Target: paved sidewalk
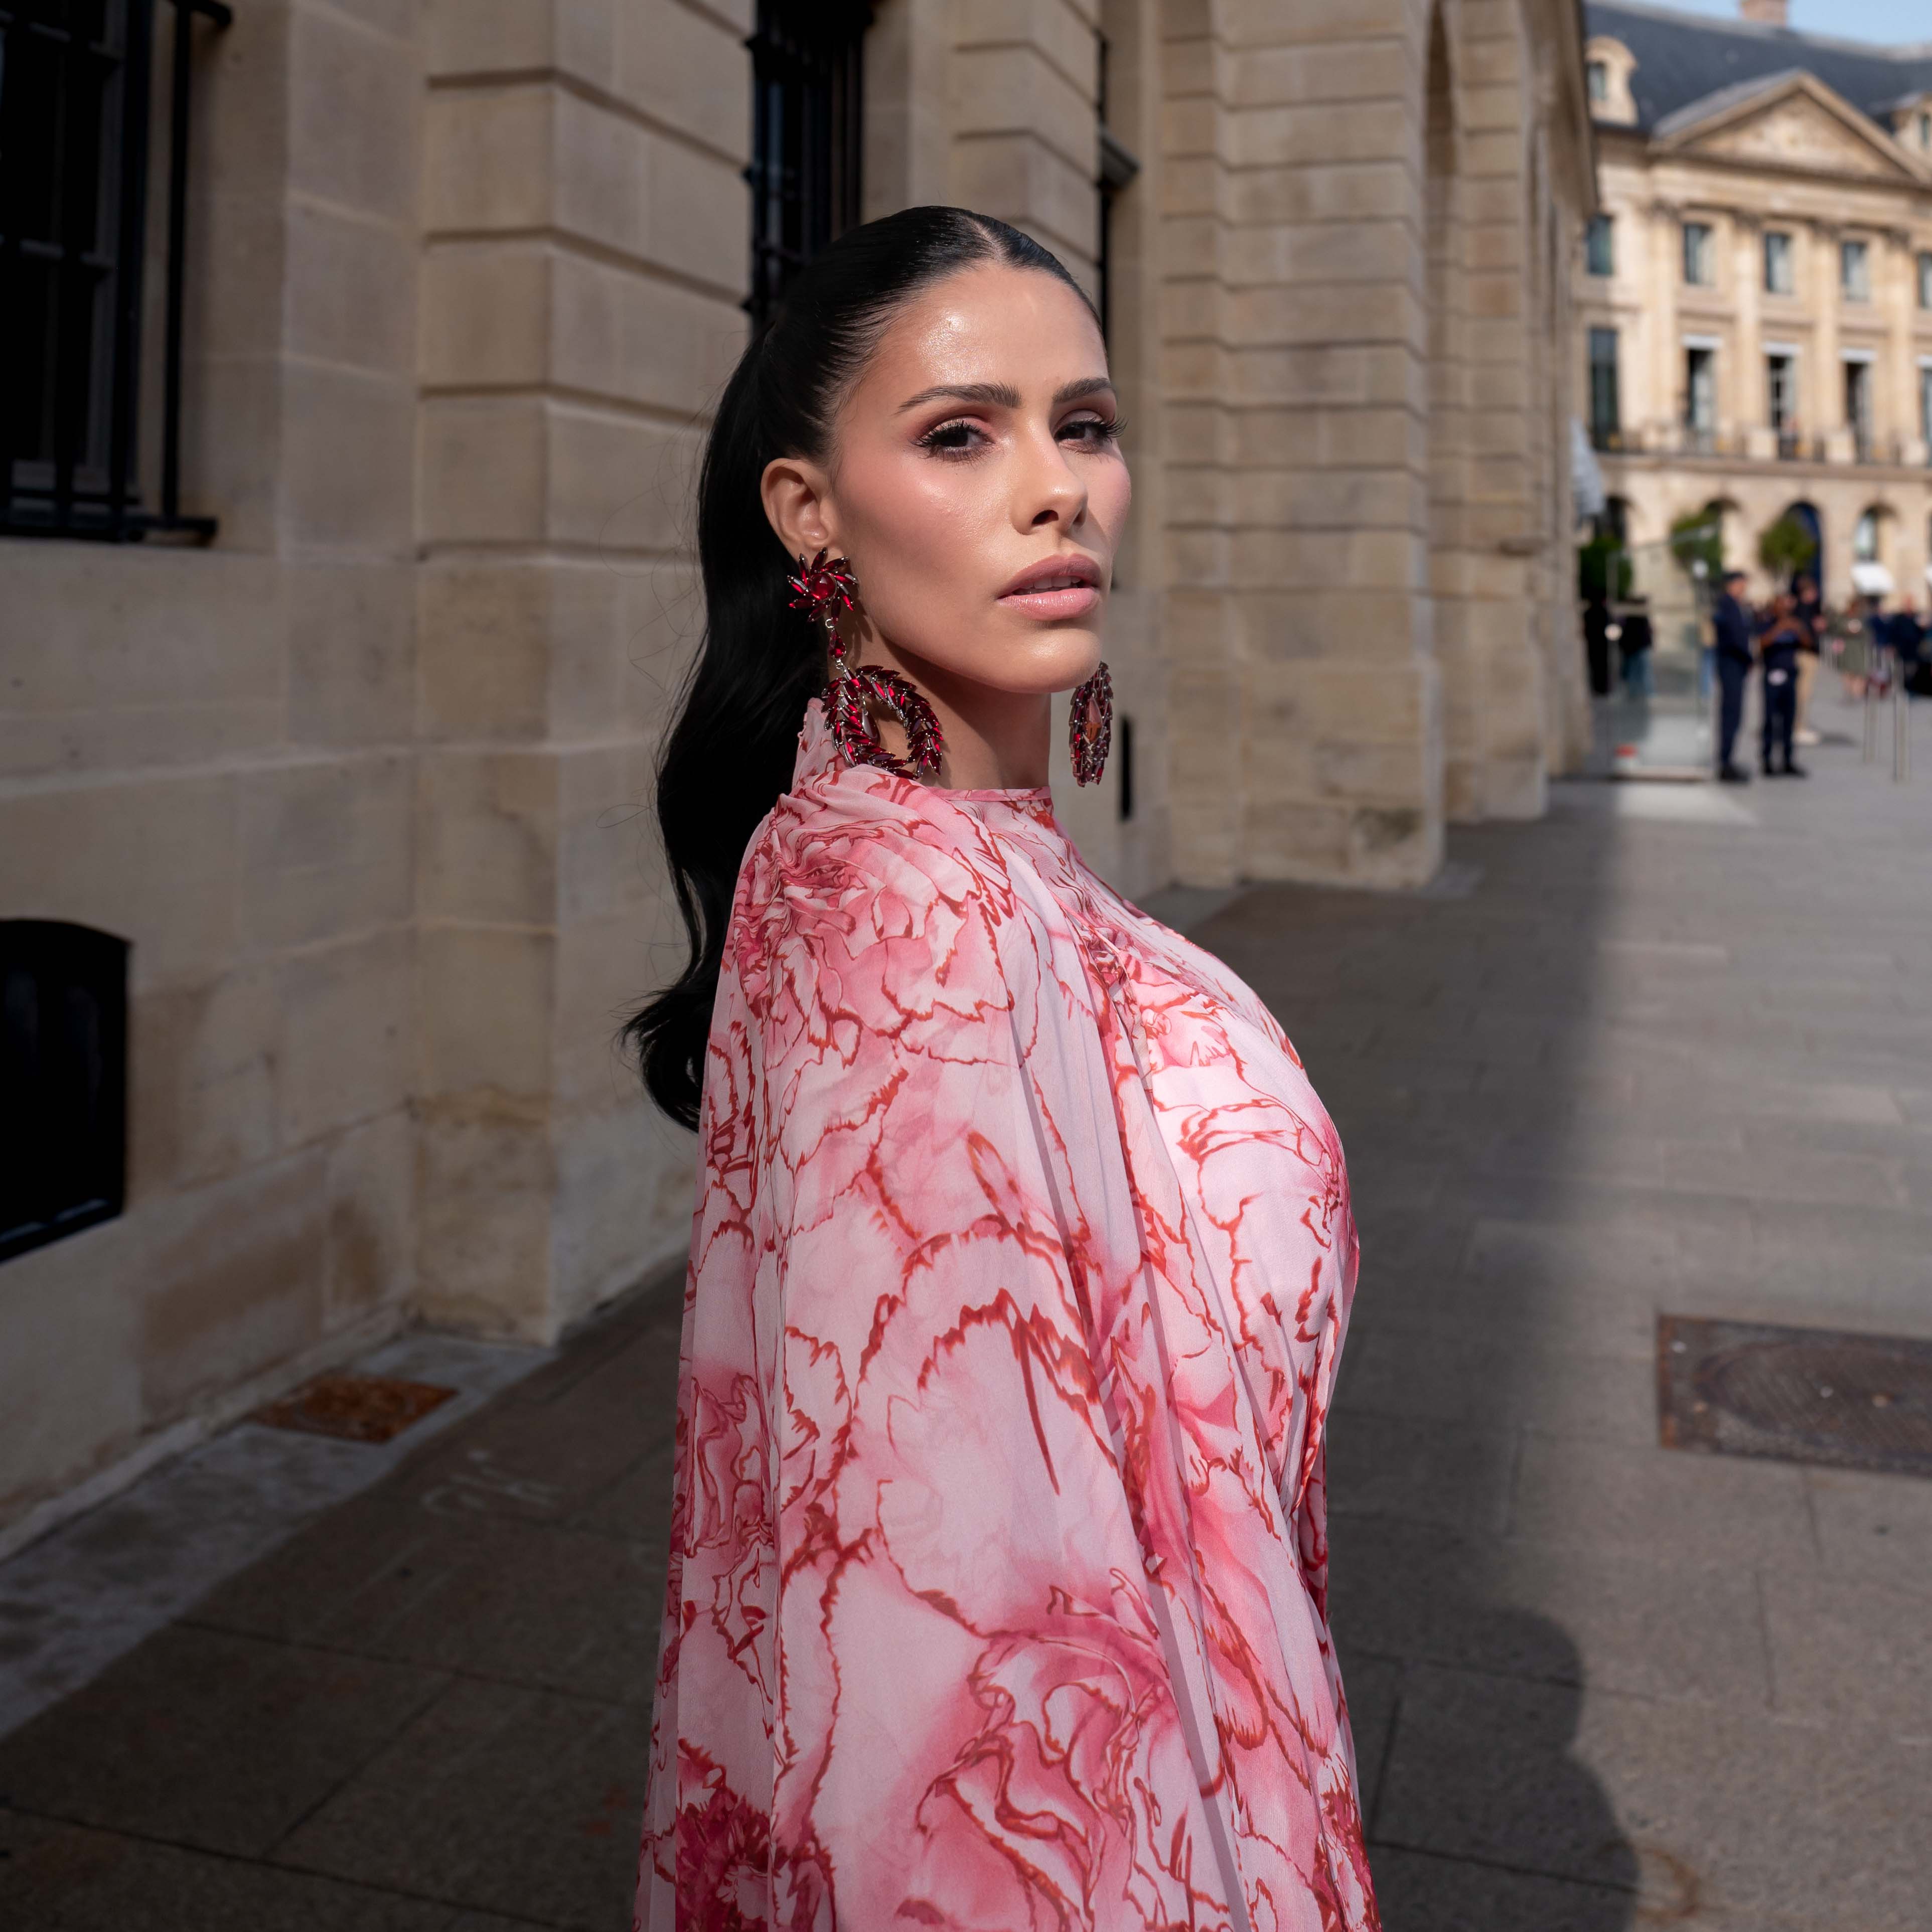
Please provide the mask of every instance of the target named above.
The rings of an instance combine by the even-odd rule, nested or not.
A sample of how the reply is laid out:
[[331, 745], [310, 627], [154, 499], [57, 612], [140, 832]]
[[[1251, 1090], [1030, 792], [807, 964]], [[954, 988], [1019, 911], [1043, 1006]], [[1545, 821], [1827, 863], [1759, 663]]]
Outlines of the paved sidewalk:
[[[1439, 886], [1408, 897], [1276, 889], [1176, 902], [1282, 1015], [1342, 1129], [1364, 1232], [1364, 1274], [1332, 1438], [1335, 1594], [1388, 1932], [1600, 1932], [1667, 1924], [1703, 1932], [1924, 1932], [1932, 1886], [1932, 1484], [1667, 1452], [1656, 1446], [1653, 1324], [1660, 1310], [1932, 1335], [1932, 706], [1920, 706], [1911, 786], [1840, 743], [1811, 754], [1813, 780], [1748, 788], [1565, 785], [1547, 823], [1458, 832]], [[627, 1918], [668, 1496], [676, 1292], [668, 1282], [639, 1295], [348, 1502], [338, 1503], [0, 1742], [0, 1925], [30, 1932], [471, 1932], [530, 1925], [615, 1931]], [[124, 1606], [110, 1577], [100, 1586], [104, 1625]]]

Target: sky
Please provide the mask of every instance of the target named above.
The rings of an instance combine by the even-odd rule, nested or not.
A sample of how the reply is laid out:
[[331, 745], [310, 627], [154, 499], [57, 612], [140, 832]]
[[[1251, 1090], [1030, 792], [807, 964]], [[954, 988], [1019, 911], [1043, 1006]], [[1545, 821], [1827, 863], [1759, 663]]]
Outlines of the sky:
[[[1791, 0], [1790, 26], [1800, 32], [1892, 44], [1932, 43], [1932, 0]], [[1736, 0], [1658, 0], [1676, 10], [1736, 19], [1739, 16]]]

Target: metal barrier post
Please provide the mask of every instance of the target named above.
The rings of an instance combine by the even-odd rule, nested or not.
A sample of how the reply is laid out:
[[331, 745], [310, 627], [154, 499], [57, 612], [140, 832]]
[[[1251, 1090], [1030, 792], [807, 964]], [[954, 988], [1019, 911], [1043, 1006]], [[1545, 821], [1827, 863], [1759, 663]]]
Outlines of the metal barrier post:
[[1910, 696], [1902, 674], [1894, 680], [1894, 752], [1892, 776], [1894, 782], [1904, 783], [1910, 776]]

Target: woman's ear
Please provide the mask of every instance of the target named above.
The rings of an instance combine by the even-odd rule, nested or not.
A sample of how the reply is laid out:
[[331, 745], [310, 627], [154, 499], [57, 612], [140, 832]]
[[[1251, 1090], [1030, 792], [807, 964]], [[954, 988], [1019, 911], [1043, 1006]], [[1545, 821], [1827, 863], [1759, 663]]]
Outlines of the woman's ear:
[[837, 522], [829, 503], [829, 478], [821, 466], [806, 458], [788, 457], [775, 459], [766, 466], [761, 480], [761, 498], [767, 518], [789, 556], [803, 556], [808, 562], [822, 549], [838, 549]]

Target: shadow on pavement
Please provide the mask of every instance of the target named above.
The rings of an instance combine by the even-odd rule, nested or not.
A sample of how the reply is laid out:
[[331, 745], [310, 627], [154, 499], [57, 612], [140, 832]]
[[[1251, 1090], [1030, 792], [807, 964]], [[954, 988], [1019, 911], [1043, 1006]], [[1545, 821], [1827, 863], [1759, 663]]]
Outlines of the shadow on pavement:
[[1548, 1364], [1561, 1359], [1574, 1382], [1602, 1376], [1626, 1396], [1644, 1343], [1640, 1319], [1599, 1335], [1576, 1305], [1580, 1233], [1565, 1193], [1569, 1144], [1588, 1112], [1581, 1024], [1592, 1001], [1616, 827], [1606, 817], [1558, 815], [1532, 828], [1496, 827], [1456, 835], [1444, 891], [1387, 896], [1276, 886], [1250, 890], [1193, 934], [1250, 981], [1282, 1021], [1339, 1127], [1348, 1158], [1363, 1249], [1362, 1272], [1330, 1436], [1333, 1619], [1352, 1708], [1373, 1866], [1388, 1932], [1621, 1932], [1635, 1922], [1640, 1862], [1598, 1780], [1572, 1751], [1585, 1689], [1579, 1647], [1559, 1622], [1536, 1608], [1535, 1558], [1510, 1538], [1524, 1437], [1550, 1397]]

